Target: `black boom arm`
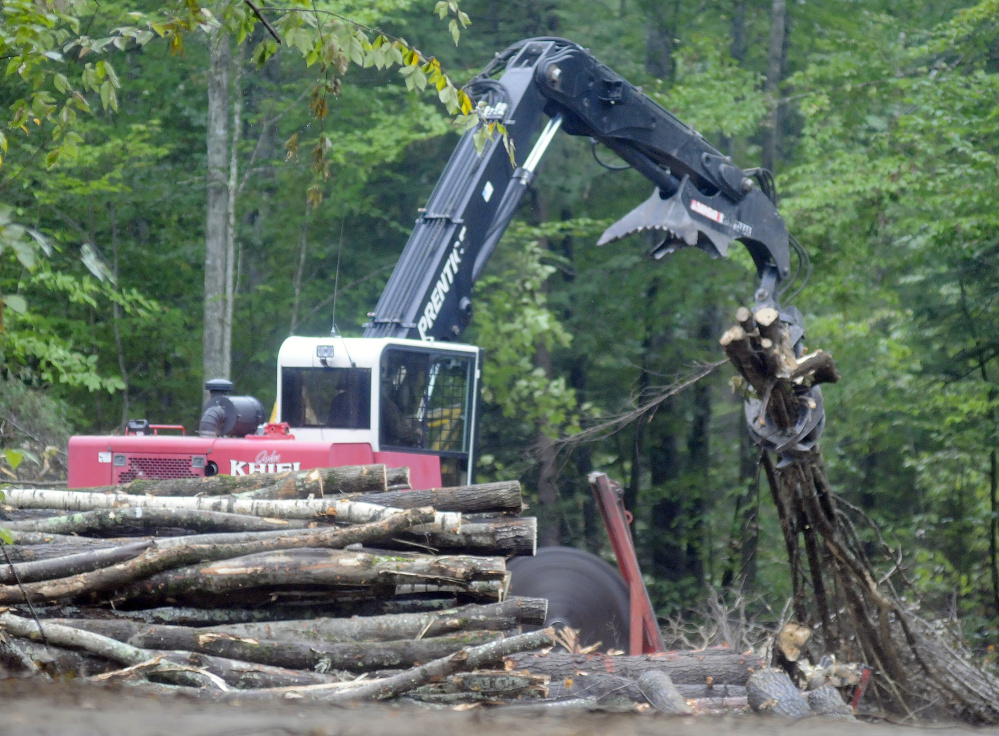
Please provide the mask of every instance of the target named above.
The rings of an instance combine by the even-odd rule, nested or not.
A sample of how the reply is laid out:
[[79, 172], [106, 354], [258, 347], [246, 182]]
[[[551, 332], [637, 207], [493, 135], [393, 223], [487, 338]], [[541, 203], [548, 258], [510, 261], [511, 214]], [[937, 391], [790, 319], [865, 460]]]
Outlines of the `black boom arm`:
[[475, 152], [471, 131], [461, 138], [420, 217], [367, 326], [365, 335], [441, 340], [456, 340], [471, 319], [471, 289], [512, 217], [552, 136], [560, 126], [569, 134], [591, 137], [609, 148], [657, 186], [654, 195], [605, 231], [598, 244], [606, 244], [644, 230], [656, 231], [664, 240], [652, 253], [657, 258], [678, 247], [693, 246], [724, 257], [733, 239], [745, 244], [753, 258], [763, 284], [756, 300], [775, 306], [776, 287], [791, 272], [788, 231], [772, 199], [760, 187], [767, 179], [736, 167], [695, 131], [577, 45], [556, 37], [521, 41], [502, 52], [466, 89], [486, 118], [503, 121], [518, 152], [526, 150], [546, 115], [550, 120], [521, 167], [514, 170], [499, 139], [489, 140], [481, 154]]

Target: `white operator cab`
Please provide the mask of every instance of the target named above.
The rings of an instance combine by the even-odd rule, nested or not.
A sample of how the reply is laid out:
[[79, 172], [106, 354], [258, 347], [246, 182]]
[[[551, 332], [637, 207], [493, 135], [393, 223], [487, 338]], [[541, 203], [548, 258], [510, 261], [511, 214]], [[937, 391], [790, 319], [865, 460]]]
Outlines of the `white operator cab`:
[[297, 440], [329, 442], [338, 445], [368, 445], [373, 453], [439, 456], [444, 485], [468, 484], [473, 481], [475, 427], [482, 351], [475, 346], [394, 338], [292, 337], [285, 339], [278, 354], [276, 421], [288, 423]]

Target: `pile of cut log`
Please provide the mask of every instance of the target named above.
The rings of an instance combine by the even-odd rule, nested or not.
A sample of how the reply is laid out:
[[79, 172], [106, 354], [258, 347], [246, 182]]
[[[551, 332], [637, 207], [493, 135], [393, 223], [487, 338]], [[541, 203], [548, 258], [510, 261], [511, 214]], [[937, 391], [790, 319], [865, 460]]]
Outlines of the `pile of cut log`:
[[[517, 481], [420, 491], [408, 490], [408, 471], [375, 465], [270, 475], [142, 482], [80, 491], [6, 488], [1, 525], [10, 535], [0, 573], [0, 662], [9, 672], [38, 670], [164, 688], [195, 688], [210, 696], [239, 691], [245, 697], [305, 688], [331, 700], [394, 696], [454, 673], [502, 663], [504, 655], [549, 644], [551, 631], [541, 630], [548, 604], [542, 599], [507, 598], [506, 556], [535, 552], [536, 519], [522, 516], [521, 488]], [[481, 694], [500, 687], [507, 697], [540, 692], [540, 677], [494, 681], [482, 673], [474, 684], [459, 679], [447, 686]]]
[[486, 702], [568, 708], [650, 708], [672, 713], [745, 707], [747, 680], [763, 664], [758, 657], [725, 650], [633, 657], [572, 653], [554, 647], [558, 641], [572, 649], [571, 637], [543, 628], [548, 604], [544, 599], [506, 597], [508, 556], [535, 553], [536, 519], [523, 516], [520, 483], [506, 482], [420, 491], [408, 490], [408, 471], [376, 465], [281, 474], [134, 483], [79, 491], [7, 488], [0, 525], [11, 538], [0, 549], [0, 666], [9, 674], [66, 675], [156, 692], [182, 692], [213, 700], [304, 697], [335, 703], [402, 697], [438, 706], [458, 706]]

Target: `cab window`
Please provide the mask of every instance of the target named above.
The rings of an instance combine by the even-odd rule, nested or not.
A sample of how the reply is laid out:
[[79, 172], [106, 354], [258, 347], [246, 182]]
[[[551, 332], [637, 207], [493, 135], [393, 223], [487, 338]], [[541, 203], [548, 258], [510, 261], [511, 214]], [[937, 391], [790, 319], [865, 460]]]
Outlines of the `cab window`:
[[371, 379], [371, 370], [366, 368], [286, 368], [282, 369], [282, 420], [294, 427], [348, 429], [370, 429]]
[[442, 453], [468, 453], [468, 416], [471, 409], [470, 383], [473, 360], [466, 356], [389, 347], [383, 354], [381, 366], [381, 446], [413, 448]]

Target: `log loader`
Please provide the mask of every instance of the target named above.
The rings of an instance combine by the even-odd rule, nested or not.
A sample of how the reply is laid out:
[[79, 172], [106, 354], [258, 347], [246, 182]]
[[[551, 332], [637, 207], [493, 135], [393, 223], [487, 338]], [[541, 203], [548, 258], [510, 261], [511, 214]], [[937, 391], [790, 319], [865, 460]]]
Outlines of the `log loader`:
[[[733, 240], [746, 245], [758, 272], [755, 309], [777, 309], [794, 345], [804, 336], [800, 312], [778, 305], [780, 294], [792, 280], [791, 247], [805, 263], [804, 253], [790, 236], [777, 208], [773, 179], [765, 169], [740, 169], [687, 125], [574, 42], [548, 37], [520, 41], [503, 51], [465, 87], [484, 121], [502, 122], [516, 151], [530, 151], [515, 169], [498, 135], [477, 152], [471, 130], [460, 139], [417, 222], [361, 337], [289, 337], [278, 355], [276, 422], [265, 423], [263, 409], [253, 397], [233, 396], [227, 381], [208, 382], [209, 398], [197, 436], [165, 435], [164, 428], [133, 421], [126, 436], [74, 437], [69, 446], [69, 487], [109, 485], [134, 479], [256, 473], [369, 463], [410, 467], [414, 489], [472, 483], [476, 458], [475, 427], [482, 356], [477, 348], [456, 342], [472, 318], [472, 289], [515, 213], [558, 129], [607, 148], [654, 184], [652, 196], [605, 230], [597, 245], [608, 244], [637, 233], [651, 232], [659, 243], [650, 252], [655, 260], [678, 248], [695, 247], [714, 257], [725, 257]], [[558, 547], [512, 565], [515, 591], [549, 596], [551, 617], [591, 630], [606, 643], [626, 641], [628, 592], [608, 563], [588, 554]], [[811, 445], [822, 428], [821, 395], [808, 403], [793, 432], [775, 438], [759, 425], [760, 408], [746, 407], [756, 440], [787, 453]]]

